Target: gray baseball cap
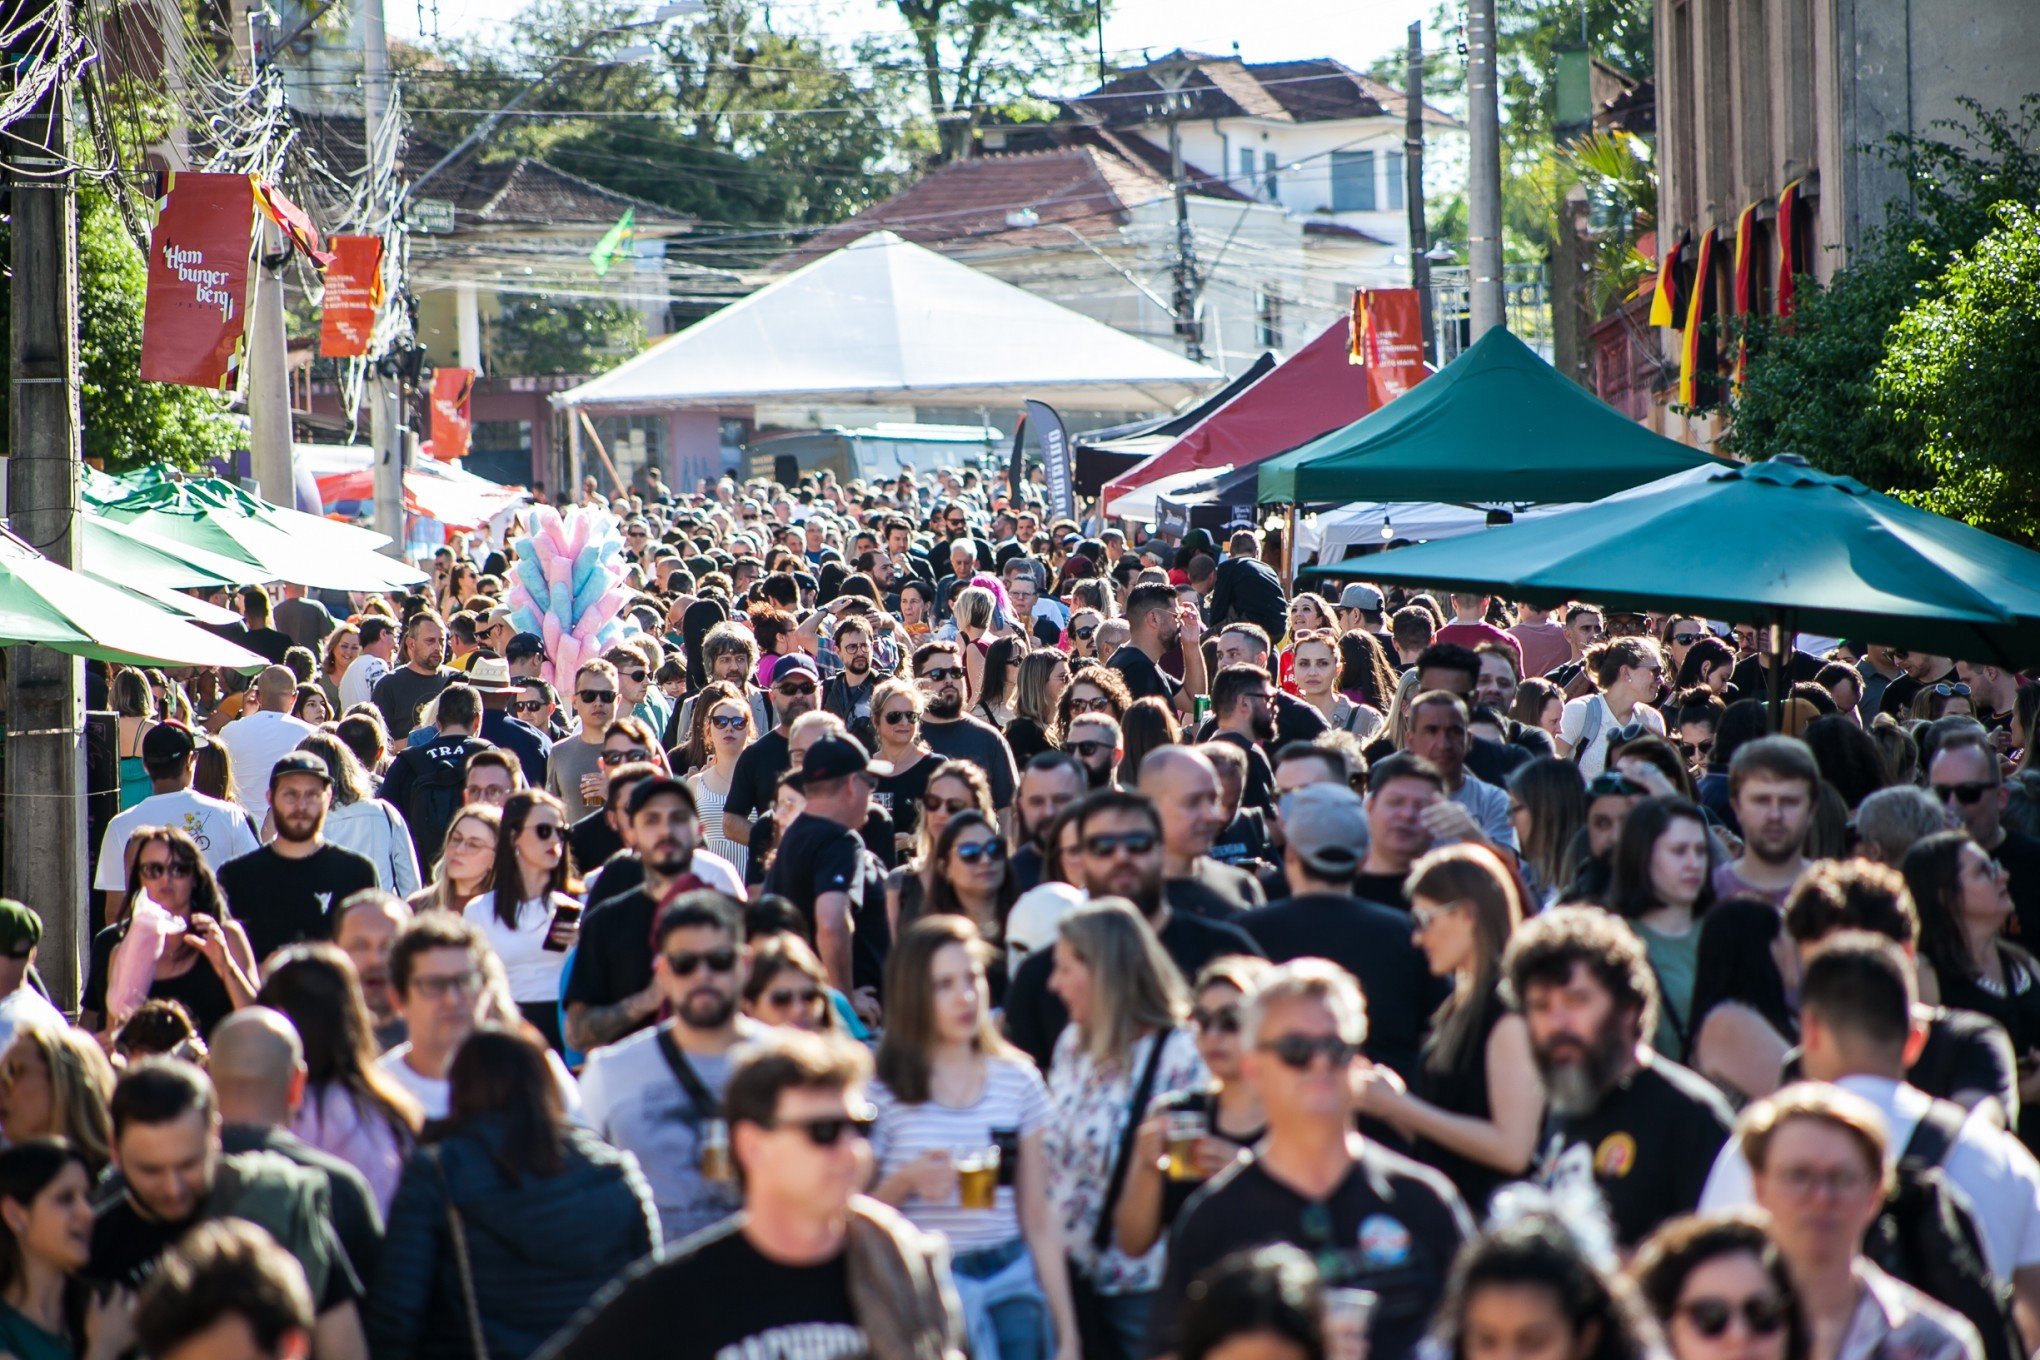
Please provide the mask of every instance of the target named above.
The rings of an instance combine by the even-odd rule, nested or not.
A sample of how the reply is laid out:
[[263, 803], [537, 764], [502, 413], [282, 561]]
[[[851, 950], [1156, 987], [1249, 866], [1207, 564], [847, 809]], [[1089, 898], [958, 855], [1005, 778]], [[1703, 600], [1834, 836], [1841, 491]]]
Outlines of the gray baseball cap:
[[1382, 609], [1383, 598], [1380, 591], [1371, 585], [1356, 582], [1345, 585], [1335, 607], [1342, 609], [1358, 609], [1377, 613]]
[[1309, 868], [1342, 878], [1357, 872], [1368, 851], [1369, 833], [1363, 800], [1347, 786], [1321, 782], [1296, 789], [1281, 800], [1282, 829], [1289, 845]]

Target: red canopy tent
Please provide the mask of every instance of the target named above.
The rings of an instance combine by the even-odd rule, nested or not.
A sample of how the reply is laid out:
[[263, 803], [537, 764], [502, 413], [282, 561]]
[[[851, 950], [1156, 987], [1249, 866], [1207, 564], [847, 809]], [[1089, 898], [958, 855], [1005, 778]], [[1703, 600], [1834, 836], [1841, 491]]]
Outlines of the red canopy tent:
[[1349, 322], [1342, 317], [1300, 350], [1186, 432], [1174, 444], [1109, 482], [1102, 493], [1108, 515], [1116, 498], [1160, 478], [1195, 470], [1240, 469], [1297, 447], [1359, 419], [1371, 410], [1367, 369], [1349, 362]]

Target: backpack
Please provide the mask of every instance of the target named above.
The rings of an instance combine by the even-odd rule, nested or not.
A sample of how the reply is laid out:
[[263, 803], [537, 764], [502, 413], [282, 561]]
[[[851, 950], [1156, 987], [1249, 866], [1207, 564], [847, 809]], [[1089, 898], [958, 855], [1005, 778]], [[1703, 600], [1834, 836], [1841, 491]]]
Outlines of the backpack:
[[422, 866], [431, 863], [439, 853], [447, 829], [461, 805], [464, 792], [464, 763], [433, 758], [429, 750], [407, 752], [405, 758], [417, 760], [420, 766], [408, 792], [404, 814]]
[[1886, 1272], [1965, 1317], [1981, 1335], [1985, 1360], [2023, 1360], [2025, 1350], [2013, 1318], [2011, 1290], [1991, 1273], [1978, 1226], [1939, 1168], [1958, 1138], [1969, 1112], [1950, 1102], [1935, 1100], [1915, 1129], [1899, 1159], [1895, 1186], [1865, 1237], [1864, 1254]]

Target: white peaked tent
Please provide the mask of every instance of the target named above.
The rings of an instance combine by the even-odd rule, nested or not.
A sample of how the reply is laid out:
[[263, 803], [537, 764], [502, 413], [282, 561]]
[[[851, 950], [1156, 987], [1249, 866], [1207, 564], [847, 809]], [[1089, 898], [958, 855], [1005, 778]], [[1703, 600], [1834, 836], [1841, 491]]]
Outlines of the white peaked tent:
[[1224, 380], [1222, 374], [881, 230], [870, 234], [763, 287], [609, 372], [552, 398], [562, 408], [653, 410], [694, 409], [812, 400], [846, 403], [949, 405], [1011, 404], [1028, 397], [1097, 410], [1164, 411]]

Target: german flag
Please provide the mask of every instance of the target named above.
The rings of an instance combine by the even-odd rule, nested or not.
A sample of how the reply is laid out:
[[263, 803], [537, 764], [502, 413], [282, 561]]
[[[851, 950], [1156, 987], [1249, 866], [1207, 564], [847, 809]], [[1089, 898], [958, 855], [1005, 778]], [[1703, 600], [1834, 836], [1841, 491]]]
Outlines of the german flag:
[[1713, 399], [1717, 378], [1718, 359], [1715, 338], [1708, 323], [1712, 316], [1712, 250], [1714, 230], [1711, 226], [1700, 234], [1695, 251], [1694, 268], [1682, 324], [1678, 400], [1681, 406], [1693, 407]]
[[1649, 325], [1660, 328], [1671, 328], [1679, 325], [1680, 310], [1676, 279], [1681, 255], [1688, 239], [1683, 231], [1665, 246], [1661, 254], [1654, 295], [1649, 315]]
[[1798, 256], [1799, 234], [1800, 190], [1803, 180], [1795, 179], [1786, 185], [1778, 194], [1776, 219], [1779, 250], [1778, 280], [1774, 295], [1774, 311], [1780, 319], [1793, 315], [1796, 303], [1796, 276], [1806, 271]]
[[1739, 214], [1735, 234], [1733, 286], [1733, 305], [1735, 314], [1743, 325], [1739, 330], [1733, 374], [1733, 391], [1739, 398], [1746, 369], [1747, 351], [1746, 335], [1742, 333], [1753, 308], [1756, 289], [1755, 230], [1758, 203], [1752, 202]]

